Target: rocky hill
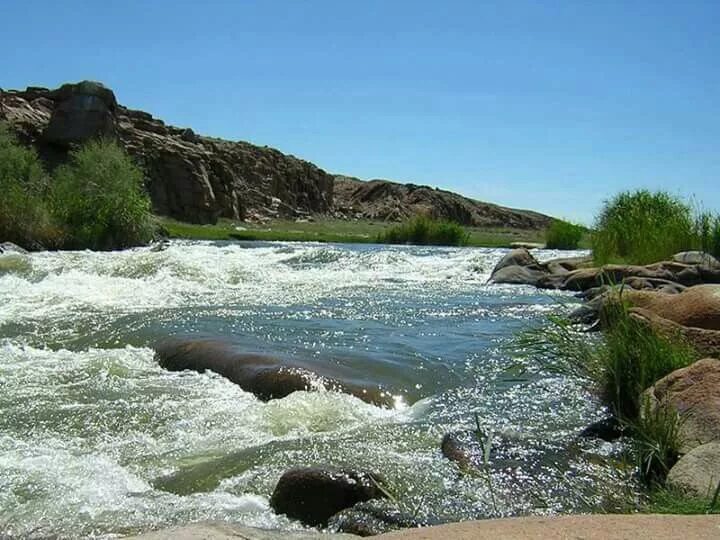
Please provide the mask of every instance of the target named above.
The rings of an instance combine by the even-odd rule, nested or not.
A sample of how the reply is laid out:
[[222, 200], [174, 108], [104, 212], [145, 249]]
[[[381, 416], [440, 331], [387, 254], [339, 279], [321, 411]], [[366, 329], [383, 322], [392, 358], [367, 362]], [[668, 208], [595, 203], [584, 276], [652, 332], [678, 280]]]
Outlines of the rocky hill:
[[510, 209], [471, 200], [453, 193], [425, 187], [381, 181], [362, 182], [352, 178], [333, 175], [308, 162], [270, 148], [196, 135], [191, 129], [170, 126], [150, 114], [118, 105], [114, 92], [98, 83], [85, 81], [75, 84], [66, 84], [55, 90], [33, 87], [22, 90], [0, 91], [0, 121], [8, 121], [23, 143], [35, 146], [44, 162], [51, 168], [67, 159], [68, 151], [74, 146], [95, 137], [103, 136], [117, 140], [145, 171], [147, 187], [156, 213], [195, 223], [213, 223], [220, 217], [242, 220], [269, 217], [299, 217], [312, 214], [349, 218], [362, 217], [386, 220], [398, 220], [420, 212], [470, 225], [538, 229], [546, 226], [550, 218], [537, 213]]
[[464, 225], [480, 227], [503, 227], [523, 229], [543, 229], [549, 225], [551, 218], [536, 212], [508, 208], [467, 198], [456, 193], [425, 186], [398, 183], [385, 180], [362, 181], [358, 179], [344, 176], [335, 176], [334, 199], [336, 211], [346, 216], [392, 221], [400, 221], [418, 214], [425, 214], [441, 219], [448, 219]]

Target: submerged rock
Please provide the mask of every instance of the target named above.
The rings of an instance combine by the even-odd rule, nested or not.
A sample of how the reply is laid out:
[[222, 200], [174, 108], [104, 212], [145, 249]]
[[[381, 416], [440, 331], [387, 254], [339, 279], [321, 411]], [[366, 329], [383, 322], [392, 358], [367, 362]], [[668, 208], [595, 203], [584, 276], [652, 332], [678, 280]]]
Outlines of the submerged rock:
[[283, 474], [277, 484], [270, 499], [271, 507], [277, 512], [312, 526], [325, 525], [332, 516], [360, 502], [386, 497], [380, 487], [381, 478], [373, 473], [330, 467], [292, 468]]
[[623, 428], [620, 422], [613, 415], [592, 423], [580, 432], [580, 437], [601, 439], [608, 442], [612, 442], [623, 436]]
[[711, 442], [720, 441], [720, 360], [708, 358], [696, 362], [688, 367], [676, 370], [658, 381], [643, 394], [649, 398], [652, 407], [673, 407], [681, 417], [679, 429], [682, 442], [681, 452], [686, 452], [698, 446]]
[[265, 401], [282, 398], [296, 391], [325, 390], [335, 390], [353, 395], [366, 402], [380, 406], [392, 407], [394, 403], [393, 396], [376, 386], [369, 385], [365, 386], [352, 381], [350, 373], [344, 373], [340, 367], [325, 365], [324, 369], [297, 361], [284, 360], [267, 355], [243, 352], [233, 343], [217, 338], [173, 338], [165, 341], [155, 346], [157, 360], [163, 368], [173, 371], [191, 370], [199, 372], [212, 371], [227, 378], [245, 390]]
[[364, 537], [378, 535], [395, 530], [431, 526], [443, 523], [440, 519], [420, 519], [415, 516], [384, 504], [379, 501], [375, 500], [367, 502], [360, 503], [331, 517], [328, 523], [328, 528], [334, 532], [348, 533]]
[[668, 487], [699, 498], [711, 498], [720, 483], [720, 441], [698, 446], [680, 459], [672, 468], [667, 476], [666, 483]]

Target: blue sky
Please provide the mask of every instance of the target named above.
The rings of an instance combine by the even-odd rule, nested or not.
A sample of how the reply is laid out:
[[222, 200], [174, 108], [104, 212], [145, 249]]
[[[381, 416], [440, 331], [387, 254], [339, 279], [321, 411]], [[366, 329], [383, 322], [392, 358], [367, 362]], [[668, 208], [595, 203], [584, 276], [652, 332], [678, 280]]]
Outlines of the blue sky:
[[0, 5], [0, 87], [55, 86], [68, 81], [95, 79], [113, 88], [121, 104], [147, 111], [171, 124], [191, 127], [198, 133], [265, 144], [309, 160], [327, 170], [366, 178], [386, 178], [443, 187], [483, 200], [532, 209], [589, 223], [604, 199], [625, 188], [651, 187], [694, 198], [707, 209], [720, 209], [720, 1], [507, 0], [497, 1], [312, 0], [214, 1], [35, 1], [1, 0]]

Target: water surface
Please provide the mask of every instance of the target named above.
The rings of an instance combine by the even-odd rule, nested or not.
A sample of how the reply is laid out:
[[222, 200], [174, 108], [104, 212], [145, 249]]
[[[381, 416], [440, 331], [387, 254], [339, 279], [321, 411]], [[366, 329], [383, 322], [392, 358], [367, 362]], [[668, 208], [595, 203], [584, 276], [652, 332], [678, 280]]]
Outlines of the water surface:
[[[549, 293], [522, 286], [486, 285], [490, 271], [505, 251], [489, 249], [327, 245], [307, 243], [243, 243], [173, 242], [165, 252], [145, 248], [112, 253], [74, 252], [0, 255], [0, 532], [13, 535], [109, 536], [205, 519], [234, 520], [248, 525], [291, 529], [301, 525], [274, 514], [267, 502], [280, 473], [294, 465], [331, 464], [368, 468], [383, 473], [407, 512], [453, 520], [503, 515], [598, 510], [622, 480], [610, 461], [612, 446], [577, 440], [577, 432], [602, 413], [597, 401], [575, 381], [554, 376], [506, 352], [513, 336], [574, 299], [565, 293]], [[397, 396], [395, 409], [382, 409], [334, 392], [300, 392], [265, 404], [216, 374], [167, 373], [154, 362], [152, 344], [168, 336], [189, 334], [223, 336], [247, 349], [315, 363], [353, 367]], [[491, 475], [465, 474], [440, 454], [439, 443], [446, 432], [473, 427], [476, 414], [484, 430], [517, 449], [518, 462], [491, 468]], [[196, 480], [212, 475], [211, 488], [196, 489]]]

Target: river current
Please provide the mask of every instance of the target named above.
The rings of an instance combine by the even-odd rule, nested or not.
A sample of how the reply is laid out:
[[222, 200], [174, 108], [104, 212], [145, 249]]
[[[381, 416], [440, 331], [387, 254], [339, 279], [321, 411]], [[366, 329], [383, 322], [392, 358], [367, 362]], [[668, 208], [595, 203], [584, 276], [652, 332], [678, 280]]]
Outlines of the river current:
[[[296, 529], [302, 526], [271, 511], [268, 500], [281, 473], [294, 465], [330, 464], [370, 469], [383, 474], [404, 511], [422, 517], [455, 520], [519, 514], [599, 511], [624, 480], [611, 458], [617, 450], [609, 444], [578, 439], [581, 429], [604, 414], [598, 402], [579, 382], [548, 373], [529, 359], [508, 352], [514, 336], [575, 301], [568, 293], [538, 291], [529, 287], [485, 284], [503, 249], [323, 245], [310, 243], [237, 243], [176, 241], [162, 252], [145, 248], [116, 252], [50, 252], [0, 255], [0, 536], [107, 537], [206, 519], [231, 520], [258, 527]], [[349, 365], [393, 393], [397, 407], [385, 410], [335, 392], [299, 392], [265, 403], [214, 373], [166, 372], [154, 361], [153, 344], [171, 335], [223, 336], [249, 350], [321, 364]], [[477, 422], [496, 439], [516, 446], [517, 462], [493, 468], [487, 475], [465, 473], [440, 454], [440, 440], [449, 431], [474, 428]], [[197, 478], [213, 477], [209, 487], [198, 487]], [[540, 259], [559, 254], [541, 250]]]

